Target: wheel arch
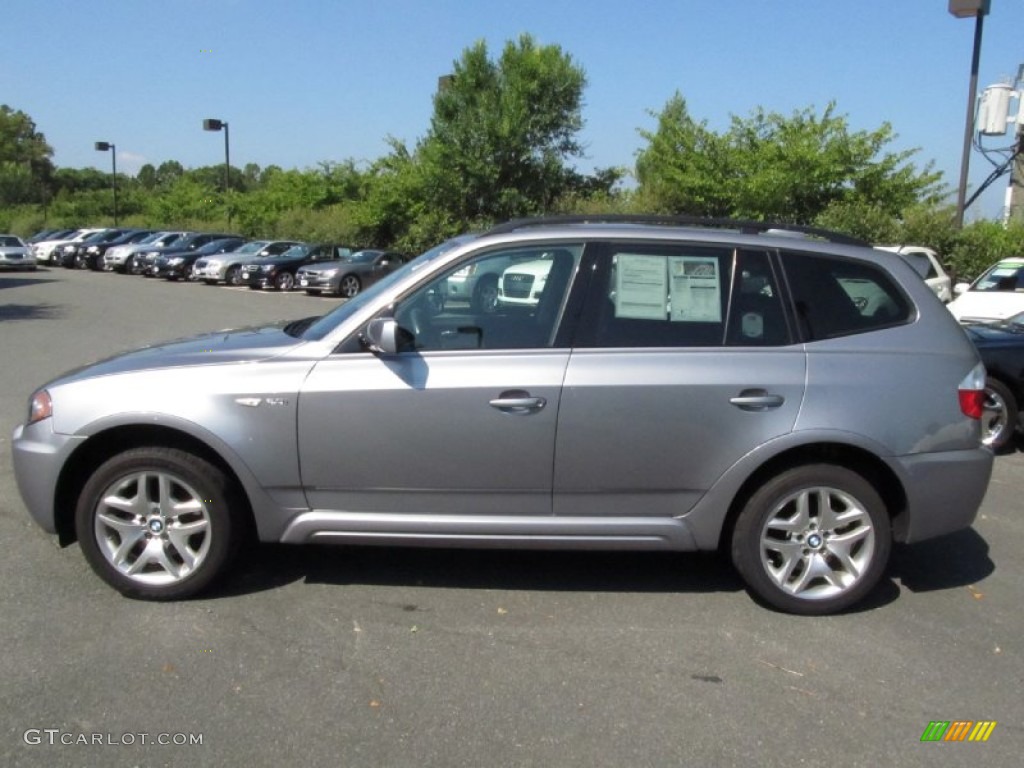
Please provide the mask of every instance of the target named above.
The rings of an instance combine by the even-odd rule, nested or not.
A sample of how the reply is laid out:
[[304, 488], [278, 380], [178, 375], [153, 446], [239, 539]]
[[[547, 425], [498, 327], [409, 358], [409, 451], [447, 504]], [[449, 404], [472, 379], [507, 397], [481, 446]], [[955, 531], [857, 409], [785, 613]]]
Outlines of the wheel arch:
[[104, 430], [93, 435], [74, 450], [63, 466], [57, 481], [54, 497], [55, 522], [60, 545], [66, 545], [76, 540], [75, 527], [75, 510], [77, 499], [84, 485], [95, 470], [110, 457], [130, 449], [148, 446], [157, 446], [182, 450], [200, 457], [223, 472], [243, 507], [240, 511], [249, 530], [255, 534], [256, 529], [251, 501], [243, 483], [229, 462], [217, 451], [198, 437], [167, 425], [119, 425]]
[[749, 475], [739, 488], [732, 500], [720, 531], [718, 546], [720, 551], [727, 552], [730, 546], [737, 518], [753, 494], [772, 477], [795, 467], [811, 464], [832, 464], [856, 472], [874, 487], [881, 497], [889, 514], [894, 540], [899, 540], [907, 525], [907, 497], [903, 484], [892, 468], [874, 454], [860, 447], [836, 442], [823, 442], [792, 447], [768, 459]]

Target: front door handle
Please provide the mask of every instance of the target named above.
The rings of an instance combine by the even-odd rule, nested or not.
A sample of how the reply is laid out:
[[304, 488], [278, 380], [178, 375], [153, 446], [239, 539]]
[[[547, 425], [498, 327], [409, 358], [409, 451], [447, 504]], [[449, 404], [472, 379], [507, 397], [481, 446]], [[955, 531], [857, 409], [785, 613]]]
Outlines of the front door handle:
[[783, 396], [769, 393], [763, 389], [745, 389], [740, 392], [738, 396], [730, 398], [729, 402], [742, 410], [749, 411], [764, 411], [773, 408], [778, 408], [786, 401]]
[[546, 399], [542, 397], [535, 397], [525, 390], [509, 390], [501, 393], [498, 398], [490, 400], [489, 404], [493, 407], [506, 413], [517, 414], [525, 414], [539, 411], [546, 406]]

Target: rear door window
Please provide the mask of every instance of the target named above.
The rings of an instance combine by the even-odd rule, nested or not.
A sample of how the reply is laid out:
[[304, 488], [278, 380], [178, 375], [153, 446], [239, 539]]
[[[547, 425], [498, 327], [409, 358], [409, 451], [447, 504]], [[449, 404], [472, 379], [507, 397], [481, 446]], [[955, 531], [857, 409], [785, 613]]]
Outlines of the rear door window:
[[606, 245], [595, 267], [593, 283], [575, 346], [624, 348], [744, 346], [776, 346], [791, 343], [785, 316], [778, 281], [768, 253], [730, 248], [650, 243], [616, 243]]
[[894, 281], [884, 270], [869, 263], [815, 254], [784, 252], [781, 256], [784, 270], [793, 298], [797, 321], [802, 336], [807, 342], [859, 333], [909, 322], [913, 316], [912, 305]]

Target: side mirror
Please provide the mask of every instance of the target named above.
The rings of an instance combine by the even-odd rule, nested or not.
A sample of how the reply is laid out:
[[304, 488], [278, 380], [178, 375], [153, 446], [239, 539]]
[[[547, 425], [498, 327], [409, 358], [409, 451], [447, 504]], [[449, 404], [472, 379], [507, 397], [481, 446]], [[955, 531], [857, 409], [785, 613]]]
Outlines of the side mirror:
[[953, 291], [954, 295], [959, 296], [968, 291], [970, 284], [965, 282], [960, 282], [955, 285]]
[[377, 318], [370, 321], [365, 330], [363, 336], [364, 343], [370, 351], [376, 354], [394, 355], [398, 353], [398, 342], [399, 326], [394, 318]]

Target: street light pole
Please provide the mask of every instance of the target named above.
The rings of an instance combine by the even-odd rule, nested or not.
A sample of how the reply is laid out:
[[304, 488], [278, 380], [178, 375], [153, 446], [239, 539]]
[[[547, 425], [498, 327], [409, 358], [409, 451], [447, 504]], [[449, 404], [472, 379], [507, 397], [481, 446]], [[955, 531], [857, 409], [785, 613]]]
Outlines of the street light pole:
[[203, 129], [209, 131], [218, 131], [223, 130], [225, 143], [225, 155], [224, 188], [225, 202], [228, 228], [230, 227], [231, 215], [230, 207], [227, 203], [227, 197], [230, 181], [229, 127], [228, 122], [212, 118], [203, 120]]
[[95, 149], [98, 151], [110, 151], [112, 158], [112, 177], [113, 199], [114, 206], [113, 209], [113, 223], [116, 228], [118, 221], [117, 182], [116, 181], [116, 147], [114, 143], [108, 142], [95, 142]]
[[948, 11], [957, 18], [975, 18], [975, 28], [965, 127], [955, 224], [957, 228], [962, 228], [964, 218], [970, 154], [972, 144], [977, 83], [984, 16], [988, 13], [990, 0], [949, 0]]

